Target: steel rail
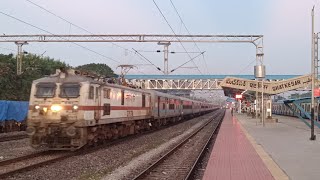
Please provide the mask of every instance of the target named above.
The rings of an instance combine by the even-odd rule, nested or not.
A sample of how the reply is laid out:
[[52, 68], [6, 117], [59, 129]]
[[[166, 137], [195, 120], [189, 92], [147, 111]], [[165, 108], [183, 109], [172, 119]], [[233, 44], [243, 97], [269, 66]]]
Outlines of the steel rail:
[[210, 136], [204, 145], [195, 161], [186, 177], [185, 176], [184, 180], [189, 180], [193, 174], [195, 170], [196, 165], [200, 162], [200, 160], [204, 154], [205, 150], [209, 146], [210, 142], [215, 134], [217, 134], [220, 126], [225, 115], [225, 112], [224, 112], [220, 120], [219, 124], [215, 127]]
[[3, 168], [6, 166], [10, 166], [15, 167], [20, 164], [24, 161], [31, 162], [29, 165], [24, 164], [24, 166], [8, 170], [0, 173], [0, 179], [5, 178], [12, 175], [20, 172], [25, 171], [44, 165], [55, 162], [59, 160], [61, 160], [70, 156], [73, 152], [62, 152], [62, 154], [60, 157], [58, 154], [58, 156], [48, 160], [41, 161], [38, 163], [33, 163], [32, 159], [33, 160], [37, 160], [35, 159], [38, 158], [48, 155], [49, 157], [55, 153], [57, 152], [39, 152], [41, 153], [33, 154], [29, 155], [1, 162], [0, 167]]
[[[136, 180], [141, 179], [146, 176], [150, 172], [158, 165], [166, 159], [172, 154], [178, 150], [181, 146], [188, 142], [189, 139], [193, 137], [197, 134], [204, 128], [214, 120], [215, 120], [216, 117], [218, 117], [218, 116], [214, 116], [211, 118], [204, 124], [191, 134], [185, 138], [178, 144], [172, 148], [172, 149], [162, 156], [152, 164], [145, 169], [133, 178], [132, 180]], [[219, 115], [219, 112], [216, 112], [218, 113], [214, 115]], [[218, 124], [223, 120], [221, 119], [219, 123]]]
[[[20, 168], [18, 168], [1, 173], [1, 169], [0, 172], [0, 179], [25, 171], [26, 171], [37, 168], [41, 166], [45, 165], [59, 161], [75, 156], [80, 155], [94, 153], [94, 152], [106, 147], [110, 147], [126, 141], [128, 141], [144, 135], [152, 133], [174, 125], [176, 125], [182, 122], [185, 122], [185, 120], [183, 121], [179, 121], [166, 126], [163, 126], [158, 129], [155, 129], [137, 134], [114, 140], [104, 144], [100, 146], [93, 147], [88, 149], [81, 149], [77, 151], [69, 152], [62, 152], [62, 155], [51, 159], [42, 161], [39, 163], [35, 163], [30, 165], [26, 165]], [[55, 153], [59, 153], [61, 152], [53, 151], [42, 151], [42, 152], [31, 154], [24, 156], [3, 161], [0, 162], [0, 169], [6, 166], [10, 166], [13, 164], [17, 163], [17, 164], [22, 162], [23, 161], [28, 161], [33, 158], [38, 158], [41, 156], [49, 155], [49, 156]]]
[[18, 135], [10, 136], [2, 137], [0, 138], [0, 142], [3, 142], [16, 140], [28, 138], [28, 135], [24, 134], [22, 135]]

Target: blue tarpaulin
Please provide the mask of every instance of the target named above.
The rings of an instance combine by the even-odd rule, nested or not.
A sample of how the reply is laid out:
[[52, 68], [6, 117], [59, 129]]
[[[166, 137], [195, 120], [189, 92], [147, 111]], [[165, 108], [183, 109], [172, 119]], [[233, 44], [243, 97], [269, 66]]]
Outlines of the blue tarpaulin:
[[23, 121], [27, 116], [29, 107], [29, 103], [26, 101], [1, 101], [0, 99], [0, 121], [6, 120], [10, 120]]

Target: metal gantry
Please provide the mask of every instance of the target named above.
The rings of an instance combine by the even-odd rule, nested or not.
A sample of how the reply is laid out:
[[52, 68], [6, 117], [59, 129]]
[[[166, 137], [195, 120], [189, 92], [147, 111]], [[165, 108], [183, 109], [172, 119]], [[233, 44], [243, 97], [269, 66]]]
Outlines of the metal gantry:
[[168, 59], [167, 55], [168, 49], [165, 48], [171, 43], [193, 43], [197, 42], [202, 43], [252, 43], [256, 48], [256, 55], [257, 65], [263, 64], [263, 35], [176, 35], [144, 34], [130, 34], [122, 35], [116, 34], [82, 35], [67, 35], [45, 34], [38, 34], [34, 35], [0, 35], [0, 42], [24, 42], [26, 43], [39, 42], [100, 42], [153, 42], [163, 44], [165, 45], [164, 69], [164, 73], [169, 75], [168, 66]]
[[131, 83], [136, 86], [141, 87], [145, 89], [151, 89], [166, 90], [170, 89], [175, 90], [215, 90], [222, 89], [219, 83], [223, 80], [221, 79], [205, 79], [207, 80], [201, 79], [152, 79], [154, 80], [149, 79], [147, 80], [130, 80]]
[[15, 42], [19, 41], [32, 42], [157, 42], [155, 43], [162, 42], [193, 42], [191, 43], [197, 42], [212, 43], [216, 42], [227, 43], [236, 43], [240, 42], [245, 43], [254, 43], [258, 47], [260, 52], [260, 45], [262, 45], [260, 40], [263, 39], [263, 35], [171, 35], [149, 34], [139, 34], [117, 35], [109, 34], [102, 35], [104, 34], [98, 35], [60, 35], [40, 34], [35, 35], [0, 35], [0, 42]]

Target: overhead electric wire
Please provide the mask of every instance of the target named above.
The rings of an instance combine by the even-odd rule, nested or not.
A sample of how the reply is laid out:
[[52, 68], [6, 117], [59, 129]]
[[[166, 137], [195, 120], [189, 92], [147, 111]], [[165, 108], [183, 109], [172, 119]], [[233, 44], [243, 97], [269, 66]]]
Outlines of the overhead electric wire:
[[15, 52], [15, 50], [3, 47], [0, 47], [0, 49], [2, 49]]
[[[78, 25], [77, 25], [70, 21], [60, 16], [45, 8], [41, 6], [30, 0], [25, 0], [28, 2], [34, 5], [50, 14], [68, 23], [73, 26], [78, 28], [92, 35], [93, 35], [95, 34], [86, 29]], [[125, 51], [129, 51], [130, 53], [135, 54], [134, 52], [127, 48], [121, 46], [115, 43], [111, 42], [109, 42], [113, 45], [120, 48], [124, 49]], [[105, 40], [103, 37], [99, 37], [100, 39]], [[141, 59], [141, 58], [139, 55], [138, 57]]]
[[[36, 26], [32, 24], [15, 17], [8, 14], [0, 11], [0, 13], [6, 16], [16, 20], [22, 23], [26, 24], [39, 30], [43, 31], [52, 35], [58, 36], [46, 30]], [[76, 45], [91, 52], [101, 56], [105, 58], [115, 62], [120, 63], [120, 62], [110, 57], [104, 55], [87, 47], [74, 42], [69, 42]], [[61, 37], [60, 38], [67, 41], [68, 41], [68, 39]]]
[[240, 73], [236, 73], [240, 75], [243, 71], [244, 71], [256, 61], [256, 59], [251, 62], [244, 68], [240, 71], [238, 72]]
[[145, 74], [143, 75], [147, 75], [145, 73], [137, 69], [134, 69], [140, 73]]
[[[189, 31], [181, 17], [177, 9], [172, 1], [173, 0], [170, 0], [171, 3], [181, 22], [188, 33], [190, 35], [191, 35], [190, 31]], [[201, 50], [197, 44], [192, 37], [193, 44], [194, 43], [197, 48], [199, 52], [203, 52]], [[208, 74], [208, 70], [207, 66], [208, 67], [205, 59], [203, 55], [203, 59], [205, 64], [206, 71]]]
[[[25, 0], [28, 2], [36, 6], [50, 14], [57, 17], [58, 18], [82, 30], [92, 35], [93, 35], [95, 34], [82, 27], [77, 25], [66, 19], [58, 15], [43, 7], [37, 4], [32, 1], [28, 0]], [[129, 50], [130, 52], [130, 50], [119, 45], [112, 42], [110, 42], [111, 44], [116, 46], [125, 50]], [[100, 38], [104, 40], [104, 38], [100, 37]]]
[[148, 59], [136, 50], [133, 48], [131, 48], [145, 60], [155, 67], [156, 67], [157, 70], [161, 71], [161, 68], [160, 68], [153, 63]]
[[[177, 36], [177, 35], [168, 21], [164, 15], [159, 7], [155, 1], [156, 0], [153, 0], [154, 3], [157, 8], [164, 19], [168, 25], [175, 36]], [[197, 70], [201, 73], [199, 74], [203, 74], [200, 70], [198, 66], [197, 66], [193, 60], [193, 59], [188, 52], [181, 41], [180, 40], [179, 38], [176, 38], [179, 42], [183, 48], [184, 50], [188, 55], [190, 59], [190, 60], [186, 62], [188, 62], [192, 61], [193, 63], [197, 68]], [[173, 72], [172, 70], [171, 72]]]
[[191, 61], [192, 61], [196, 58], [204, 54], [205, 52], [206, 51], [202, 52], [198, 55], [192, 58], [188, 61], [177, 67], [171, 70], [171, 72], [175, 71], [176, 69], [180, 68], [184, 65], [190, 62]]
[[[153, 53], [157, 53], [164, 52], [164, 50], [158, 50], [154, 51], [148, 50], [136, 50], [139, 52]], [[185, 52], [173, 51], [169, 51], [169, 53], [173, 54], [178, 53], [187, 53]], [[192, 53], [198, 53], [196, 54], [203, 52], [201, 51], [199, 52], [187, 52], [191, 54]]]

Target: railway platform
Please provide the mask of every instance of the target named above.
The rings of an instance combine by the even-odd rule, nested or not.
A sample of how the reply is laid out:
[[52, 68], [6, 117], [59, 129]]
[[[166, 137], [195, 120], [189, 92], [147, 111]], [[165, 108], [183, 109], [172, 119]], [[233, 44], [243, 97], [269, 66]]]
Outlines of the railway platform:
[[[276, 164], [269, 158], [267, 154], [262, 152], [263, 156], [261, 154], [262, 148], [257, 147], [253, 139], [242, 126], [237, 117], [235, 116], [231, 116], [230, 110], [227, 110], [214, 146], [209, 159], [203, 178], [205, 180], [272, 180], [281, 178], [282, 179], [288, 179], [286, 176]], [[275, 171], [270, 171], [270, 167], [267, 166], [266, 161], [273, 165], [271, 168]]]
[[302, 122], [298, 118], [285, 116], [272, 116], [278, 119], [278, 123], [266, 123], [264, 128], [258, 119], [254, 119], [244, 114], [236, 114], [232, 117], [228, 110], [211, 154], [203, 179], [207, 180], [222, 179], [276, 179], [283, 180], [287, 179], [298, 180], [318, 180], [320, 176], [319, 166], [320, 158], [319, 154], [320, 144], [320, 129], [315, 128], [315, 132], [317, 137], [316, 141], [310, 141], [310, 129]]

